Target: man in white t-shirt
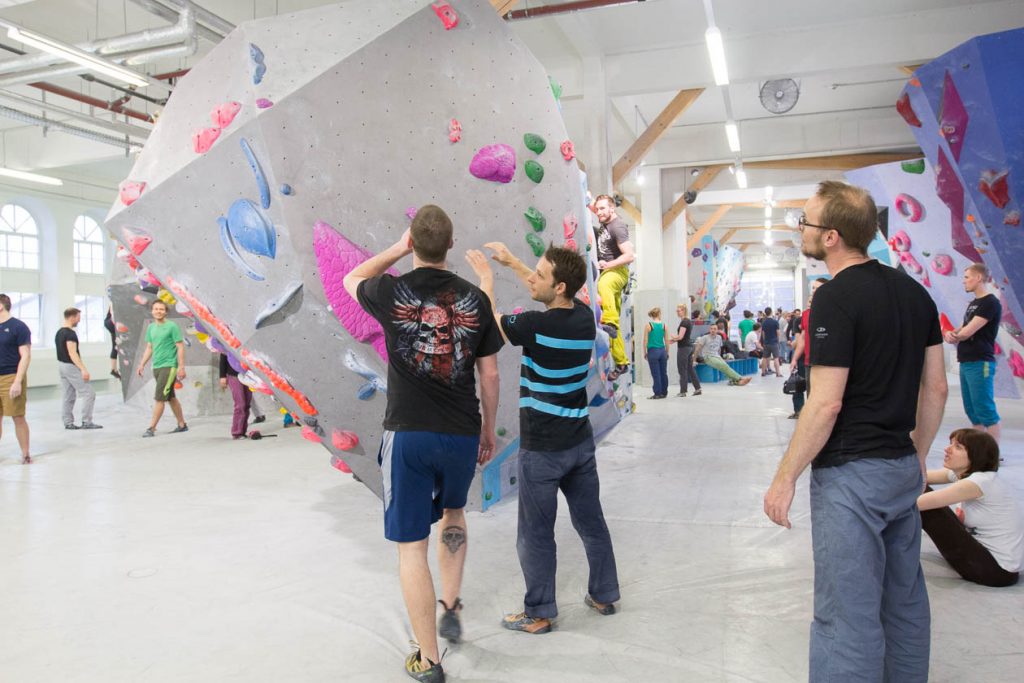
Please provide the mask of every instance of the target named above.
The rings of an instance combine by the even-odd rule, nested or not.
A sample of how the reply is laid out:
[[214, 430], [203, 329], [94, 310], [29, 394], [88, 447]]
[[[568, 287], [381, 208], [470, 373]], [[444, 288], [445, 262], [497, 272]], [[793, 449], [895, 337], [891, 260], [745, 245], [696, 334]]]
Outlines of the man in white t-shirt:
[[755, 322], [751, 329], [746, 335], [743, 341], [743, 350], [747, 352], [750, 357], [759, 358], [763, 355], [760, 340], [759, 341], [761, 325]]

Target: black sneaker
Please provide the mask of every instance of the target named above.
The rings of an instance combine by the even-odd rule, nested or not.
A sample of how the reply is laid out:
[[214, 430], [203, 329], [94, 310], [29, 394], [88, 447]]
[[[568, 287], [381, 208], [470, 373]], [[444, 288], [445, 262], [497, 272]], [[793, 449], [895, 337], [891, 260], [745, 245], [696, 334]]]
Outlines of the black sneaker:
[[260, 415], [262, 416], [257, 417], [252, 421], [255, 423], [262, 423], [266, 421], [266, 416], [264, 415]]
[[78, 430], [79, 426], [73, 423], [68, 423], [70, 424], [65, 424], [64, 427], [67, 430]]
[[698, 389], [697, 390], [693, 392], [693, 396], [698, 396], [702, 394], [702, 390]]
[[147, 428], [147, 430], [142, 434], [143, 438], [147, 438], [154, 437], [155, 435], [155, 430], [152, 428]]
[[92, 422], [83, 422], [80, 427], [80, 429], [87, 430], [102, 429], [102, 426]]
[[442, 600], [437, 600], [444, 608], [444, 612], [441, 616], [438, 623], [438, 631], [440, 636], [453, 644], [459, 642], [461, 635], [461, 624], [458, 612], [462, 609], [463, 605], [460, 598], [457, 598], [451, 608]]
[[117, 379], [121, 380], [121, 376], [120, 373], [116, 370], [111, 370], [110, 374]]
[[616, 608], [614, 603], [603, 604], [597, 602], [588, 594], [585, 598], [585, 604], [596, 611], [600, 614], [606, 616], [616, 614]]
[[443, 669], [440, 663], [433, 663], [426, 659], [422, 658], [420, 649], [417, 647], [416, 651], [410, 654], [405, 661], [405, 668], [407, 675], [416, 680], [431, 683], [445, 683], [445, 677]]
[[687, 392], [683, 391], [676, 393], [677, 398], [678, 397], [685, 397], [687, 396]]
[[188, 428], [187, 424], [179, 426], [178, 426], [173, 429], [170, 433], [178, 433], [187, 432]]

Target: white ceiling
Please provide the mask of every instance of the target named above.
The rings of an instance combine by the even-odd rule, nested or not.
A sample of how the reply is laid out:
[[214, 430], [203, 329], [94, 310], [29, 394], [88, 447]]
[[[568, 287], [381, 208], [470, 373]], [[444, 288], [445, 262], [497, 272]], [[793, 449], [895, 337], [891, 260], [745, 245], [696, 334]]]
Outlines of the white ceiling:
[[[914, 148], [914, 139], [892, 106], [907, 76], [898, 67], [926, 62], [975, 35], [1024, 26], [1024, 3], [1020, 0], [858, 0], [852, 3], [817, 0], [715, 0], [715, 19], [723, 34], [731, 81], [727, 91], [740, 126], [744, 160]], [[722, 90], [714, 86], [703, 36], [707, 26], [702, 0], [650, 0], [636, 4], [514, 22], [512, 28], [563, 86], [563, 113], [571, 136], [588, 167], [608, 168], [635, 140], [639, 120], [652, 121], [681, 88], [707, 88], [646, 157], [647, 168], [691, 167], [732, 160], [722, 126], [725, 116]], [[168, 22], [125, 0], [0, 0], [0, 17], [69, 43], [166, 26]], [[129, 169], [122, 149], [51, 132], [44, 141], [40, 129], [0, 117], [6, 160], [11, 166], [80, 174], [96, 163], [96, 177], [112, 183]], [[235, 25], [249, 19], [329, 4], [320, 0], [202, 0], [199, 4]], [[800, 101], [788, 114], [772, 115], [759, 104], [758, 91], [765, 79], [791, 77], [801, 85]], [[749, 171], [751, 184], [789, 185], [809, 181], [807, 172]], [[55, 83], [108, 101], [118, 94], [76, 77], [52, 78]], [[194, 65], [212, 45], [201, 39], [197, 56], [149, 65], [150, 74]], [[756, 210], [734, 210], [718, 231], [740, 224], [760, 224]], [[722, 173], [708, 189], [732, 188], [733, 177]], [[88, 113], [86, 106], [49, 95], [48, 101]], [[517, 8], [559, 3], [563, 0], [521, 1]], [[12, 90], [39, 99], [40, 91], [22, 86]], [[135, 100], [129, 106], [148, 113], [155, 106]], [[606, 159], [584, 159], [586, 151], [602, 150]], [[693, 210], [695, 223], [709, 215], [712, 209]], [[626, 194], [638, 194], [632, 178], [622, 186]], [[594, 122], [606, 122], [606, 129], [597, 131]], [[1, 33], [0, 43], [12, 45]]]

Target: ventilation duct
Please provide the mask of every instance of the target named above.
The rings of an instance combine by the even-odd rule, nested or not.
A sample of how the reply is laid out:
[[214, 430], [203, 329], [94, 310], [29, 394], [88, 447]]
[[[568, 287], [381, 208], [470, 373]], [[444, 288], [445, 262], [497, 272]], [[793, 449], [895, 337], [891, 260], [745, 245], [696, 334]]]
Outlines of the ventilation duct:
[[2, 105], [0, 105], [0, 116], [37, 126], [50, 130], [61, 132], [96, 142], [116, 146], [129, 151], [133, 149], [141, 149], [142, 144], [133, 142], [120, 138], [48, 119]]

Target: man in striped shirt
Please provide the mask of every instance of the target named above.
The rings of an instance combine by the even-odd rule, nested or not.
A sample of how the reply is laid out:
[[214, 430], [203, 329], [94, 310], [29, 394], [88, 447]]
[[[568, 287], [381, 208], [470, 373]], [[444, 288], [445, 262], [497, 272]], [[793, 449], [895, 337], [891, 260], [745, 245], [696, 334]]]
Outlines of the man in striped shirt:
[[536, 634], [549, 632], [557, 610], [555, 595], [556, 549], [554, 534], [558, 490], [562, 491], [568, 503], [571, 519], [585, 546], [590, 572], [586, 604], [603, 615], [613, 615], [620, 597], [614, 553], [600, 502], [594, 440], [588, 414], [586, 389], [596, 331], [593, 311], [574, 297], [586, 280], [586, 262], [573, 250], [550, 246], [533, 271], [519, 260], [500, 241], [486, 244], [496, 262], [511, 269], [529, 290], [532, 299], [545, 305], [546, 309], [502, 316], [494, 305], [493, 273], [483, 252], [468, 250], [467, 259], [481, 280], [481, 287], [495, 307], [494, 315], [506, 340], [523, 348], [520, 384], [520, 445], [518, 469], [519, 495], [517, 549], [526, 584], [524, 611], [504, 617], [504, 628]]

